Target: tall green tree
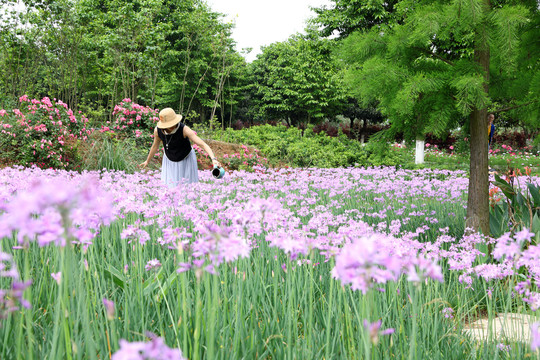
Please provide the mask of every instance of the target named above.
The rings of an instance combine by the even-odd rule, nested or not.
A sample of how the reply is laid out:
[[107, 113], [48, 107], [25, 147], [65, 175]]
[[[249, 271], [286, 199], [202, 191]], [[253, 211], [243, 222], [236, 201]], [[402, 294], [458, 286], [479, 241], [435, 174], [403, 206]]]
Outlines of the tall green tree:
[[326, 37], [336, 35], [341, 38], [344, 38], [356, 31], [362, 31], [374, 27], [397, 22], [399, 14], [395, 11], [395, 7], [399, 0], [334, 0], [332, 6], [324, 5], [320, 7], [313, 7], [312, 10], [318, 15], [310, 21], [320, 27], [321, 36]]
[[527, 103], [534, 108], [540, 95], [534, 81], [515, 77], [520, 52], [531, 45], [520, 41], [525, 26], [531, 19], [531, 13], [538, 11], [534, 1], [491, 2], [487, 0], [404, 0], [394, 4], [392, 15], [394, 22], [373, 25], [353, 33], [344, 40], [340, 54], [348, 65], [346, 78], [360, 100], [365, 104], [377, 102], [379, 110], [391, 120], [391, 127], [387, 135], [403, 132], [410, 138], [429, 132], [442, 136], [463, 117], [469, 121], [471, 149], [467, 212], [467, 226], [489, 234], [487, 112], [492, 103], [490, 88], [493, 73], [503, 78], [506, 86], [521, 86], [528, 89]]
[[[239, 83], [230, 76], [240, 76], [246, 61], [235, 51], [231, 33], [234, 24], [222, 22], [222, 15], [211, 10], [203, 0], [25, 0], [22, 14], [4, 12], [0, 26], [0, 66], [3, 76], [0, 80], [0, 101], [14, 103], [21, 94], [37, 97], [47, 96], [62, 99], [72, 108], [90, 111], [95, 115], [110, 116], [115, 105], [125, 98], [153, 107], [171, 106], [183, 113], [197, 112], [202, 119], [213, 116], [222, 118], [226, 108], [231, 113], [241, 97], [240, 91], [234, 88]], [[2, 3], [13, 3], [13, 0], [2, 0]]]
[[295, 126], [301, 123], [318, 122], [326, 117], [334, 115], [345, 99], [345, 95], [338, 73], [336, 62], [331, 52], [333, 41], [317, 38], [313, 32], [306, 36], [298, 35], [291, 36], [287, 41], [275, 43], [262, 49], [263, 51], [252, 64], [256, 97], [254, 101], [262, 117], [285, 120], [291, 125]]

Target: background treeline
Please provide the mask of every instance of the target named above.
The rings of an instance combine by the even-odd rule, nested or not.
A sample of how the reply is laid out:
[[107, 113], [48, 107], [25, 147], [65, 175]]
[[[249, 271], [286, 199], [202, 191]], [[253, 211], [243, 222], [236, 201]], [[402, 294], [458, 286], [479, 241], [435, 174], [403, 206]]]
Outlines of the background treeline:
[[[314, 123], [343, 114], [360, 111], [355, 100], [348, 96], [334, 53], [335, 41], [322, 38], [314, 29], [307, 29], [307, 35], [294, 35], [287, 41], [270, 45], [251, 65], [236, 50], [231, 35], [233, 24], [224, 22], [222, 15], [213, 11], [202, 0], [59, 0], [47, 1], [24, 1], [24, 6], [3, 0], [0, 33], [0, 108], [9, 109], [18, 108], [20, 95], [38, 99], [45, 97], [60, 99], [76, 112], [81, 110], [94, 124], [111, 120], [114, 107], [126, 98], [150, 108], [172, 107], [187, 118], [188, 123], [207, 123], [212, 118], [226, 128], [235, 123], [248, 124], [283, 121], [290, 125]], [[372, 109], [362, 112], [381, 122], [382, 116]]]
[[110, 0], [25, 1], [23, 12], [11, 11], [5, 4], [0, 37], [0, 70], [3, 75], [0, 80], [0, 104], [6, 107], [10, 104], [16, 107], [18, 97], [24, 94], [40, 99], [44, 96], [61, 99], [72, 109], [84, 111], [93, 121], [96, 117], [104, 120], [112, 116], [113, 107], [125, 98], [155, 108], [170, 106], [185, 114], [197, 113], [203, 120], [218, 108], [227, 108], [238, 103], [239, 91], [245, 84], [239, 72], [245, 63], [241, 55], [234, 51], [231, 36], [232, 24], [222, 23], [219, 14], [213, 12], [200, 0], [146, 0], [138, 1]]
[[[186, 117], [187, 123], [226, 127], [280, 122], [299, 127], [339, 119], [348, 122], [351, 136], [360, 138], [368, 123], [386, 122], [391, 129], [385, 134], [395, 138], [416, 139], [431, 134], [445, 138], [453, 128], [462, 127], [467, 131], [471, 113], [476, 109], [496, 111], [498, 127], [522, 125], [527, 137], [533, 137], [539, 128], [540, 66], [540, 11], [536, 0], [510, 1], [493, 1], [488, 6], [482, 1], [380, 1], [334, 0], [332, 6], [314, 9], [317, 14], [303, 34], [292, 35], [287, 41], [271, 44], [250, 64], [235, 49], [231, 33], [234, 24], [227, 23], [202, 0], [75, 0], [23, 1], [24, 6], [3, 0], [0, 31], [0, 108], [17, 109], [19, 97], [24, 94], [39, 99], [46, 96], [62, 100], [74, 111], [82, 111], [93, 124], [112, 120], [114, 107], [126, 98], [150, 108], [172, 107]], [[491, 62], [482, 65], [477, 60], [481, 46], [478, 39], [484, 36]], [[487, 68], [490, 81], [482, 81]]]

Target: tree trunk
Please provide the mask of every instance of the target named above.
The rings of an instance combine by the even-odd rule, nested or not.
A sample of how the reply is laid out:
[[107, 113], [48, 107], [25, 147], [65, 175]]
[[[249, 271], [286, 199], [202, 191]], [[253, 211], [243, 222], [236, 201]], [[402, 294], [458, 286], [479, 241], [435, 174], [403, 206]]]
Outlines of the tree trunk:
[[[480, 109], [474, 108], [470, 116], [470, 173], [468, 189], [468, 196], [466, 220], [466, 227], [476, 231], [480, 231], [484, 234], [489, 235], [490, 231], [489, 226], [489, 193], [488, 156], [488, 133], [487, 108]], [[474, 55], [476, 61], [484, 71], [484, 91], [488, 94], [489, 86], [489, 73], [490, 57], [489, 46], [487, 40], [487, 24], [476, 35]], [[484, 4], [488, 12], [490, 7], [489, 0], [485, 0]]]
[[468, 189], [468, 196], [466, 222], [466, 226], [476, 231], [480, 230], [487, 235], [489, 234], [489, 198], [488, 153], [487, 122], [487, 111], [484, 109], [481, 110], [475, 109], [470, 116], [470, 129], [471, 133], [470, 140], [470, 175]]

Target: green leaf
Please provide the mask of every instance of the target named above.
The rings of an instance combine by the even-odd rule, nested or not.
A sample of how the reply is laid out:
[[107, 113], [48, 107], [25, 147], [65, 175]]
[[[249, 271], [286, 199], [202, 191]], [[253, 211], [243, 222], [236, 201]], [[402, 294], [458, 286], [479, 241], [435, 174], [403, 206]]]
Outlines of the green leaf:
[[532, 232], [538, 235], [540, 234], [540, 218], [538, 214], [535, 214], [533, 218], [532, 227]]
[[163, 296], [166, 296], [171, 287], [175, 284], [179, 275], [179, 273], [175, 271], [168, 277], [168, 278], [166, 282], [162, 285], [162, 289], [163, 291], [158, 294], [157, 297], [158, 302], [161, 302]]
[[114, 283], [118, 286], [123, 289], [125, 288], [125, 281], [122, 272], [110, 265], [108, 269], [104, 269], [104, 274], [106, 278], [112, 279]]
[[527, 186], [532, 197], [533, 201], [533, 207], [540, 207], [540, 187], [538, 187], [535, 185], [531, 183], [527, 183]]
[[515, 195], [516, 193], [514, 189], [509, 183], [502, 179], [499, 175], [495, 174], [495, 179], [494, 185], [498, 186], [501, 190], [506, 196], [507, 198], [512, 199]]
[[506, 219], [507, 217], [505, 212], [502, 206], [499, 205], [494, 207], [490, 213], [490, 230], [491, 236], [496, 238], [501, 236], [505, 231], [506, 223], [507, 223]]

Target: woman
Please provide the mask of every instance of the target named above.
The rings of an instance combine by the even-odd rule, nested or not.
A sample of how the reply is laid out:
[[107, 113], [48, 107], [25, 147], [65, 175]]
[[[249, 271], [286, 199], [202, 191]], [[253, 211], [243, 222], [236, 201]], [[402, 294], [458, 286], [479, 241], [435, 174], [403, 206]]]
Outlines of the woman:
[[495, 130], [494, 119], [494, 114], [492, 113], [491, 112], [488, 116], [488, 150], [489, 150], [492, 143]]
[[146, 168], [149, 162], [158, 150], [160, 143], [164, 144], [164, 154], [162, 163], [161, 180], [170, 187], [174, 187], [181, 182], [193, 183], [198, 182], [198, 174], [197, 161], [195, 153], [191, 146], [190, 140], [205, 150], [212, 160], [214, 166], [220, 166], [211, 148], [188, 127], [181, 123], [182, 116], [176, 114], [172, 108], [166, 108], [160, 111], [159, 116], [160, 120], [154, 130], [154, 140], [146, 161], [138, 166], [143, 169]]

